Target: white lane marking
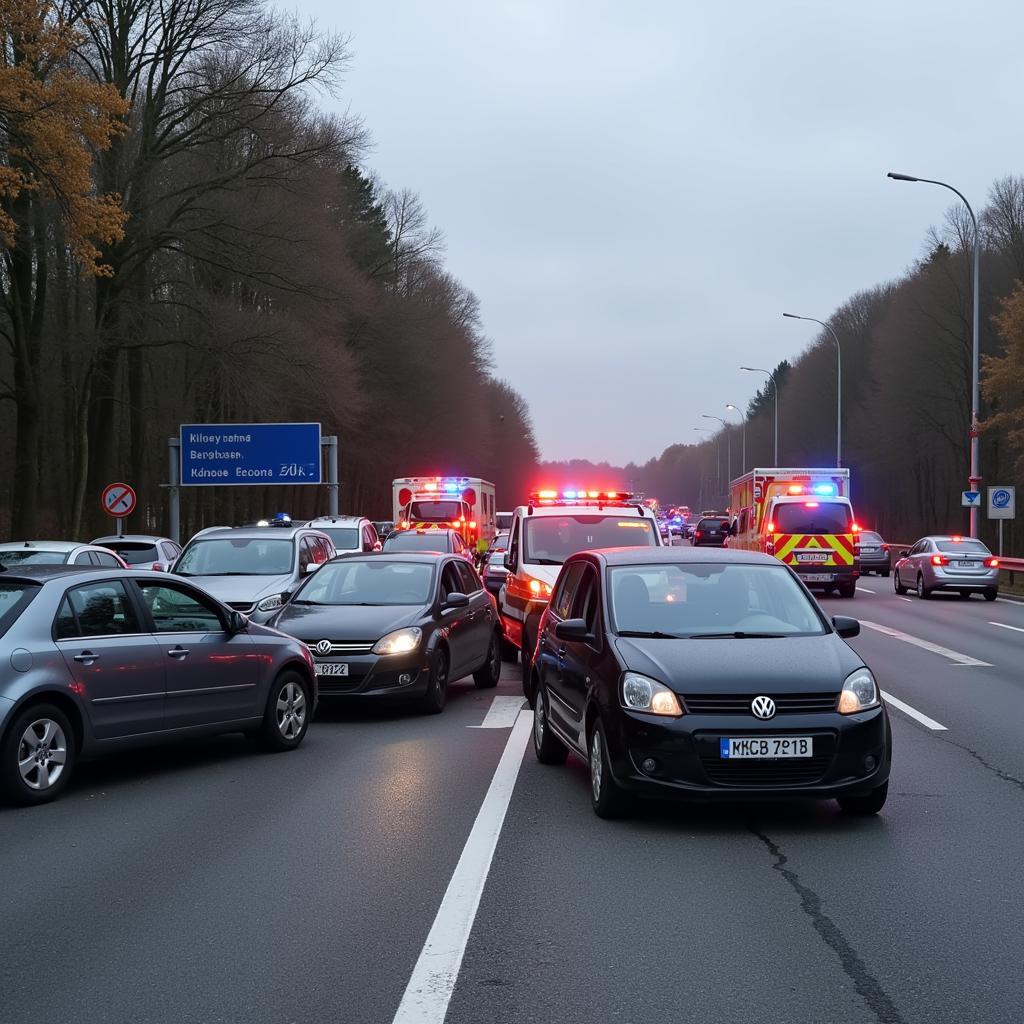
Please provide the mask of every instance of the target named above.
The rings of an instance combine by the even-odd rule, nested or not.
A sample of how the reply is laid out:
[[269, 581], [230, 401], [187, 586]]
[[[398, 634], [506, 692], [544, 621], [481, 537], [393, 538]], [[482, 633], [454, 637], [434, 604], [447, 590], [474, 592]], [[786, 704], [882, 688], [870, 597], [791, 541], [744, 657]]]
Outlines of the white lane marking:
[[861, 592], [872, 594], [876, 594], [876, 591], [861, 586], [857, 586], [856, 589]]
[[884, 691], [880, 691], [881, 695], [885, 701], [919, 722], [929, 729], [935, 731], [948, 731], [945, 726], [918, 711], [914, 708]]
[[1012, 630], [1018, 632], [1024, 633], [1024, 628], [1010, 625], [993, 621], [989, 621], [989, 624], [995, 626], [1006, 629]]
[[998, 602], [1007, 603], [1020, 607], [1024, 604], [1024, 600], [1020, 599], [1009, 598], [1003, 597], [997, 597], [996, 599]]
[[882, 633], [893, 638], [947, 658], [959, 665], [973, 667], [991, 667], [991, 664], [971, 657], [881, 624], [866, 620], [860, 619], [862, 625]]
[[504, 820], [532, 729], [532, 712], [524, 710], [517, 718], [486, 794], [394, 1018], [392, 1024], [443, 1024]]
[[897, 595], [897, 598], [906, 602], [911, 603], [912, 601], [913, 600], [907, 597]]
[[513, 727], [524, 704], [524, 697], [504, 696], [499, 695], [494, 697], [482, 723], [468, 728], [489, 729], [501, 729]]

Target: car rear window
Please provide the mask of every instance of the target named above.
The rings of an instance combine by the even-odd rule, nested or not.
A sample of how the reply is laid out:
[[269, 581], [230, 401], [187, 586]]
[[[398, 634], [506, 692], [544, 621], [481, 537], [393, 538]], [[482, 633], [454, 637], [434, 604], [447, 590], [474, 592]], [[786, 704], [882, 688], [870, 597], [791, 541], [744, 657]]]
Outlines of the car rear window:
[[728, 519], [722, 518], [703, 518], [698, 524], [697, 528], [702, 530], [707, 529], [725, 529], [728, 525]]
[[130, 565], [142, 565], [160, 560], [160, 555], [155, 544], [150, 544], [143, 542], [123, 542], [111, 541], [101, 545], [117, 553]]
[[316, 527], [330, 537], [337, 552], [361, 549], [361, 537], [359, 528], [355, 527]]
[[806, 534], [810, 535], [843, 534], [851, 532], [851, 515], [849, 506], [842, 503], [821, 501], [806, 502], [780, 505], [776, 507], [773, 517], [776, 533], [787, 534]]
[[457, 500], [412, 501], [409, 511], [409, 519], [413, 521], [434, 522], [445, 522], [468, 516], [469, 508], [465, 503]]
[[595, 515], [581, 514], [532, 517], [524, 521], [525, 549], [524, 561], [528, 564], [561, 565], [571, 555], [584, 550], [618, 547], [654, 546], [658, 543], [657, 534], [651, 519], [618, 515]]
[[0, 562], [8, 566], [16, 566], [32, 564], [62, 564], [67, 560], [67, 551], [42, 550], [34, 548], [19, 548], [0, 551]]
[[4, 635], [39, 591], [39, 585], [25, 582], [0, 582], [0, 636]]
[[868, 531], [861, 532], [861, 543], [873, 544], [877, 544], [879, 545], [883, 543], [882, 537], [876, 533]]
[[935, 542], [939, 551], [948, 554], [960, 554], [989, 555], [990, 551], [982, 542], [972, 539], [965, 539], [960, 541], [944, 540]]
[[390, 535], [383, 546], [384, 552], [401, 551], [430, 551], [447, 552], [451, 550], [448, 535], [441, 531], [430, 531], [422, 533], [410, 531], [400, 531]]

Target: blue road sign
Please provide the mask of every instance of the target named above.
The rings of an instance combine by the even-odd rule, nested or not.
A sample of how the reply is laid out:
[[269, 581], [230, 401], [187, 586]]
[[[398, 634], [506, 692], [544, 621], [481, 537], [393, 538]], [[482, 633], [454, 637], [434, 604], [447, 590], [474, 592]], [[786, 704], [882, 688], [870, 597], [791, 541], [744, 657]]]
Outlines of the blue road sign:
[[967, 507], [979, 507], [981, 503], [981, 491], [962, 491], [962, 506]]
[[180, 426], [180, 483], [185, 486], [212, 486], [321, 484], [321, 427], [319, 423], [231, 423], [227, 424], [186, 424]]

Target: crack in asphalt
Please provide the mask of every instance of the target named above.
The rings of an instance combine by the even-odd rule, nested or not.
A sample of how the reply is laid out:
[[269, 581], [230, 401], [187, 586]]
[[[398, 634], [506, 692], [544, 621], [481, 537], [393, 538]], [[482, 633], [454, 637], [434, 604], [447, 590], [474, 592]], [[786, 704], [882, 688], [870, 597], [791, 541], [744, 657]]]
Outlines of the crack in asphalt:
[[878, 981], [870, 972], [864, 962], [837, 925], [823, 910], [820, 896], [812, 889], [801, 882], [798, 874], [787, 866], [788, 858], [770, 838], [752, 825], [748, 825], [751, 831], [767, 848], [774, 859], [773, 869], [779, 872], [800, 897], [801, 910], [811, 919], [813, 926], [826, 944], [838, 957], [843, 970], [852, 981], [857, 991], [881, 1024], [904, 1024], [902, 1016], [890, 997]]
[[1024, 780], [1005, 771], [988, 762], [981, 754], [968, 746], [957, 742], [947, 737], [938, 737], [944, 742], [970, 755], [985, 768], [1002, 780], [1024, 790]]

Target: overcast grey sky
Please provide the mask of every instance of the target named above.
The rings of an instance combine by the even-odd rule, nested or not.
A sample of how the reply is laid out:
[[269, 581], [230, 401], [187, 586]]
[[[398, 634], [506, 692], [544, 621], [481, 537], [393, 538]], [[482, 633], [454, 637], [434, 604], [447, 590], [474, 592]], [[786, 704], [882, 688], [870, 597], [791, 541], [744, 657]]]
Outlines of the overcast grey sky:
[[932, 186], [892, 183], [884, 175], [890, 169], [951, 181], [980, 207], [994, 178], [1024, 172], [1021, 120], [1024, 68], [1020, 55], [1024, 10], [1017, 0], [983, 0], [970, 5], [935, 0], [835, 3], [546, 0], [459, 3], [437, 0], [383, 0], [353, 4], [301, 0], [297, 8], [326, 28], [351, 33], [354, 62], [339, 102], [364, 117], [375, 142], [367, 163], [389, 185], [419, 191], [432, 219], [446, 234], [448, 268], [478, 295], [499, 374], [528, 399], [543, 457], [642, 462], [673, 442], [692, 443], [703, 412], [725, 416], [725, 402], [743, 406], [763, 379], [737, 369], [741, 363], [768, 366], [799, 353], [813, 338], [812, 325], [781, 319], [783, 309], [824, 319], [851, 293], [898, 275], [920, 255], [926, 229], [940, 220], [952, 196]]

